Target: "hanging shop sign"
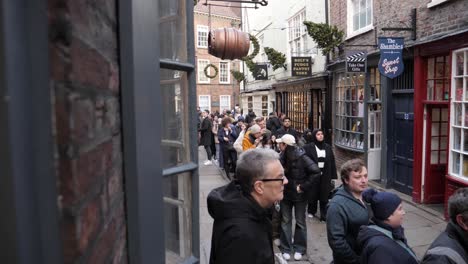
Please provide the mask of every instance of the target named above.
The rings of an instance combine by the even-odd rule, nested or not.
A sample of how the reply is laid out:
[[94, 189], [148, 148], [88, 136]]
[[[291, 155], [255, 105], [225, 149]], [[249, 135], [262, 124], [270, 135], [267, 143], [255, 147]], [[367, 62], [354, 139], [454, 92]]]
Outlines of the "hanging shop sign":
[[346, 52], [346, 72], [351, 73], [364, 73], [366, 72], [367, 56], [367, 52], [365, 51], [361, 51], [351, 50]]
[[394, 78], [398, 76], [403, 72], [404, 68], [402, 52], [404, 45], [404, 39], [401, 37], [379, 37], [378, 44], [380, 51], [379, 70], [381, 74], [389, 78]]
[[254, 75], [255, 80], [268, 80], [268, 68], [267, 64], [256, 64], [255, 67], [255, 77]]
[[311, 75], [312, 69], [312, 61], [311, 57], [291, 57], [291, 61], [292, 69], [291, 67], [292, 72], [292, 76], [306, 77]]

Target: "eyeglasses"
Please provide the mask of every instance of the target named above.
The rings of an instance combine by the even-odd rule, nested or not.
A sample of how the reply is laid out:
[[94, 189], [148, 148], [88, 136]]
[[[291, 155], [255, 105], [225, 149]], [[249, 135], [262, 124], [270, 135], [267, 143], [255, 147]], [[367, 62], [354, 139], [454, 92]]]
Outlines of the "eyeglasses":
[[283, 182], [286, 177], [284, 176], [281, 177], [283, 178], [269, 179], [261, 179], [261, 181], [266, 182], [276, 181], [280, 181]]

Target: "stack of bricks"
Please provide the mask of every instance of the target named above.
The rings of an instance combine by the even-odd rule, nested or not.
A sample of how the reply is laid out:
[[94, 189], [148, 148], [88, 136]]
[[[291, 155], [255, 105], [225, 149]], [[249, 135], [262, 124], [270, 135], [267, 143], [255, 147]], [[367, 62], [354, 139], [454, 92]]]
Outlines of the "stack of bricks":
[[60, 225], [65, 263], [127, 263], [127, 247], [125, 209], [123, 183], [122, 138], [120, 108], [120, 89], [118, 55], [117, 19], [116, 0], [92, 1], [68, 1], [50, 0], [49, 5], [49, 25], [50, 83], [54, 113], [53, 124], [57, 178], [57, 184], [59, 191], [58, 204], [60, 212]]

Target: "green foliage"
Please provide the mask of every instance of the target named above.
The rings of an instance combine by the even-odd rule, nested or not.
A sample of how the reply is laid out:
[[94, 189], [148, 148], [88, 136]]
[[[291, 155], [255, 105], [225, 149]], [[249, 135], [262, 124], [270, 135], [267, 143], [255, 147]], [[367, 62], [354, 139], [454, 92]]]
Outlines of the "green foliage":
[[259, 52], [259, 48], [260, 48], [257, 38], [251, 34], [249, 34], [249, 38], [253, 45], [254, 49], [252, 54], [244, 57], [244, 58], [241, 59], [245, 61], [248, 60], [253, 60], [255, 57]]
[[238, 82], [239, 83], [245, 80], [246, 78], [245, 76], [242, 72], [234, 70], [232, 70], [230, 71], [233, 76]]
[[275, 70], [281, 67], [282, 67], [286, 70], [287, 69], [286, 66], [285, 61], [286, 63], [286, 58], [285, 54], [282, 53], [275, 50], [275, 49], [267, 47], [265, 47], [264, 50], [267, 56], [269, 61], [273, 67], [273, 70]]
[[252, 74], [253, 76], [257, 76], [258, 74], [258, 73], [255, 67], [256, 64], [250, 59], [244, 59], [244, 63], [245, 62], [247, 67]]
[[[206, 67], [204, 69], [204, 73], [208, 78], [212, 79], [216, 77], [218, 73], [218, 69], [215, 65], [210, 63], [211, 64], [206, 65]], [[209, 75], [208, 72], [208, 68], [211, 67], [215, 70], [213, 71], [215, 71], [213, 75]]]
[[322, 49], [322, 55], [326, 55], [330, 52], [334, 52], [335, 47], [337, 47], [343, 42], [344, 32], [340, 30], [335, 26], [331, 26], [327, 24], [323, 23], [316, 23], [309, 21], [304, 21], [304, 24], [307, 28], [308, 33], [314, 40], [317, 44], [320, 49]]

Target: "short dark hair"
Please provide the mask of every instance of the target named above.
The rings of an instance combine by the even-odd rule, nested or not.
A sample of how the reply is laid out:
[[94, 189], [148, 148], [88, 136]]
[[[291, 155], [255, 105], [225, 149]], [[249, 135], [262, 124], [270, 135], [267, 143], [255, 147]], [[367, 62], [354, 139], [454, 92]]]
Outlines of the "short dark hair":
[[206, 110], [203, 110], [208, 114], [210, 114], [210, 112], [207, 108]]
[[462, 214], [464, 218], [465, 221], [468, 221], [468, 187], [464, 187], [466, 188], [461, 188], [459, 189], [449, 198], [448, 203], [448, 210], [450, 219], [456, 224], [456, 217], [458, 214]]
[[286, 117], [283, 118], [283, 123], [286, 119], [287, 120], [291, 121], [291, 118], [290, 118], [286, 116]]
[[265, 178], [266, 166], [270, 164], [271, 161], [279, 160], [279, 154], [275, 151], [271, 149], [261, 148], [253, 148], [255, 149], [250, 149], [242, 153], [237, 161], [236, 172], [236, 178], [240, 185], [242, 189], [245, 193], [252, 193], [254, 183], [259, 180]]
[[255, 122], [260, 122], [264, 121], [264, 117], [262, 116], [257, 117], [255, 118]]
[[363, 167], [365, 167], [365, 166], [364, 162], [360, 159], [356, 158], [357, 159], [352, 159], [344, 163], [341, 167], [340, 172], [342, 183], [345, 185], [347, 185], [345, 181], [345, 180], [349, 180], [349, 175], [350, 177], [351, 172], [361, 172]]

